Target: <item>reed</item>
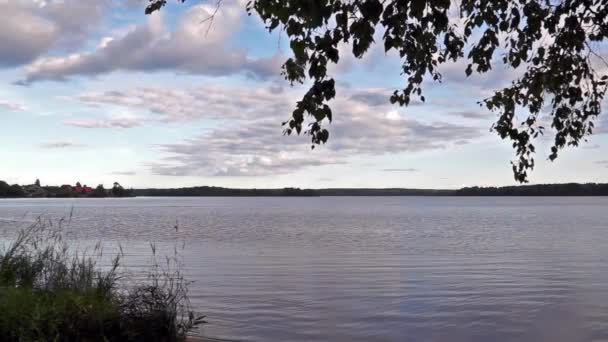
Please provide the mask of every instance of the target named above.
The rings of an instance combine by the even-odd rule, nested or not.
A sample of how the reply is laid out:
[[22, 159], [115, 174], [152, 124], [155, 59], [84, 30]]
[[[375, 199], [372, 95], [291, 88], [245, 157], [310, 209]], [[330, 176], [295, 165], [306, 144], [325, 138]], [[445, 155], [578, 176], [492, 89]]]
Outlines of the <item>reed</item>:
[[100, 243], [90, 250], [78, 251], [71, 250], [61, 234], [61, 222], [56, 225], [39, 218], [35, 223], [21, 230], [12, 241], [0, 249], [0, 335], [3, 341], [183, 341], [188, 333], [204, 322], [204, 317], [195, 315], [188, 300], [188, 283], [182, 275], [177, 255], [165, 258], [164, 264], [157, 262], [156, 249], [152, 244], [153, 261], [143, 278], [134, 279], [122, 268], [123, 250], [102, 267], [100, 263], [103, 253]]

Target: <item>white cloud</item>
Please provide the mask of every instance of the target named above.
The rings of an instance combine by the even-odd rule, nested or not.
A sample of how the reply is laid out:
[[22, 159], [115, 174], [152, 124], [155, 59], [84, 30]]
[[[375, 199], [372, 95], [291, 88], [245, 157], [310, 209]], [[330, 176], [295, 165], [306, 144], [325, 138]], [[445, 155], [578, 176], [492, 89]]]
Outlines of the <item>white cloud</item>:
[[[346, 163], [350, 157], [360, 155], [373, 156], [447, 148], [454, 144], [467, 143], [481, 135], [479, 128], [443, 122], [426, 122], [399, 115], [386, 117], [395, 108], [387, 102], [378, 101], [387, 94], [387, 89], [345, 89], [339, 93], [339, 98], [333, 101], [334, 121], [328, 127], [330, 131], [330, 142], [326, 145], [311, 152], [308, 137], [283, 137], [280, 123], [290, 117], [291, 111], [301, 94], [292, 88], [283, 89], [279, 92], [271, 86], [247, 87], [211, 85], [207, 84], [199, 87], [180, 89], [146, 88], [104, 91], [80, 95], [76, 99], [89, 105], [102, 107], [109, 106], [148, 111], [161, 122], [190, 122], [202, 119], [215, 120], [216, 128], [208, 130], [197, 137], [177, 143], [159, 145], [157, 149], [166, 157], [149, 165], [153, 173], [164, 175], [199, 175], [252, 176], [287, 173], [312, 166]], [[408, 114], [422, 107], [407, 108]]]
[[589, 144], [584, 144], [580, 147], [583, 149], [591, 150], [598, 149], [601, 147], [599, 144], [587, 145]]
[[[192, 92], [186, 91], [196, 102], [200, 113], [208, 114], [207, 118], [216, 119], [218, 126], [194, 138], [177, 143], [163, 144], [156, 147], [164, 156], [161, 160], [148, 164], [154, 174], [178, 176], [261, 176], [290, 173], [302, 169], [324, 165], [349, 163], [349, 158], [356, 156], [375, 156], [449, 148], [455, 144], [467, 143], [481, 135], [479, 128], [443, 122], [426, 122], [404, 117], [399, 120], [389, 120], [385, 116], [391, 105], [380, 107], [350, 100], [353, 90], [333, 102], [335, 112], [333, 124], [327, 126], [330, 130], [330, 141], [324, 146], [311, 150], [309, 137], [282, 137], [280, 122], [288, 117], [297, 97], [291, 90], [280, 94], [273, 94], [266, 90], [249, 90], [242, 88], [223, 89], [222, 93], [230, 95], [237, 103], [219, 101], [215, 92], [206, 86]], [[218, 115], [212, 109], [227, 105], [224, 117]], [[182, 109], [190, 104], [181, 101], [177, 109]], [[163, 115], [170, 115], [169, 109], [175, 105], [172, 101]], [[124, 98], [125, 102], [132, 106], [133, 102]], [[134, 101], [141, 104], [146, 102]]]
[[[596, 127], [593, 131], [594, 134], [604, 134], [608, 133], [608, 117], [605, 113], [601, 113], [594, 121], [595, 121], [595, 127]], [[608, 104], [604, 104], [604, 108], [606, 105]]]
[[25, 111], [28, 109], [27, 108], [24, 104], [16, 102], [4, 101], [0, 101], [0, 109], [5, 109], [11, 111]]
[[0, 67], [12, 67], [29, 63], [49, 51], [52, 47], [73, 48], [78, 46], [87, 40], [90, 30], [98, 25], [102, 18], [104, 9], [112, 2], [108, 0], [94, 1], [68, 0], [58, 1], [18, 0], [0, 0], [0, 10], [2, 17], [0, 24]]
[[273, 113], [283, 113], [283, 118], [287, 116], [297, 98], [292, 95], [278, 93], [274, 87], [231, 87], [218, 85], [207, 84], [199, 87], [186, 89], [171, 89], [154, 87], [86, 93], [78, 96], [77, 100], [91, 106], [100, 107], [115, 106], [139, 110], [143, 109], [155, 114], [160, 122], [190, 122], [204, 118], [222, 120], [252, 120], [267, 117]]
[[132, 171], [118, 171], [110, 173], [111, 175], [124, 176], [132, 176], [136, 175], [136, 172]]
[[448, 112], [447, 115], [458, 116], [467, 119], [484, 119], [493, 118], [494, 114], [488, 111], [482, 112], [484, 111], [474, 110], [462, 110], [460, 111]]
[[42, 148], [49, 149], [58, 149], [73, 148], [84, 147], [85, 145], [69, 140], [53, 140], [55, 141], [50, 141], [40, 144], [41, 149]]
[[143, 125], [143, 119], [137, 116], [131, 115], [126, 115], [115, 115], [108, 118], [99, 120], [93, 119], [83, 119], [69, 120], [64, 122], [66, 125], [81, 128], [120, 128], [125, 129], [138, 127]]
[[386, 118], [390, 120], [400, 120], [401, 118], [401, 116], [398, 111], [394, 110], [390, 110], [386, 115]]
[[386, 168], [381, 171], [388, 172], [418, 172], [421, 171], [415, 168]]
[[20, 1], [0, 1], [0, 9], [3, 17], [0, 21], [0, 40], [2, 43], [0, 46], [0, 67], [10, 67], [29, 62], [48, 50], [58, 36], [58, 29], [53, 23], [29, 11], [27, 7], [21, 5]]
[[64, 81], [73, 76], [94, 76], [119, 70], [140, 71], [153, 71], [166, 70], [215, 76], [242, 73], [262, 78], [279, 75], [280, 67], [283, 58], [279, 56], [257, 59], [250, 58], [246, 51], [238, 48], [227, 47], [228, 39], [237, 32], [244, 10], [242, 3], [226, 1], [222, 5], [222, 9], [216, 15], [211, 28], [200, 22], [212, 13], [213, 9], [206, 5], [193, 6], [180, 20], [175, 30], [170, 32], [164, 23], [162, 13], [151, 15], [146, 23], [133, 28], [120, 37], [105, 37], [94, 51], [77, 53], [65, 56], [40, 58], [26, 67], [26, 77], [18, 83], [27, 84], [42, 80]]

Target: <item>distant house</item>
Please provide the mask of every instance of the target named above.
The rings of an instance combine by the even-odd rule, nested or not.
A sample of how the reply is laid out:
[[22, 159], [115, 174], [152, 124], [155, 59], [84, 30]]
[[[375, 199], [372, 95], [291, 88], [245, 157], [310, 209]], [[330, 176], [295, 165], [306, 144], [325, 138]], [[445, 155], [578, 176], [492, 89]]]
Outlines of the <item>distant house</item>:
[[73, 189], [72, 187], [72, 189], [74, 193], [82, 195], [88, 195], [92, 193], [93, 191], [93, 189], [92, 188], [87, 186], [88, 185], [81, 185], [78, 181], [76, 185]]

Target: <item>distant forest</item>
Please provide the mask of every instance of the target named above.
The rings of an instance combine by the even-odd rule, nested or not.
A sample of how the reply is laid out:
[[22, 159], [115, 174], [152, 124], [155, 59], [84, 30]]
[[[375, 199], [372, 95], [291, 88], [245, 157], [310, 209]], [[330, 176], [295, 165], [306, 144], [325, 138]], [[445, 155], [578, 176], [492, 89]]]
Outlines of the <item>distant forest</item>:
[[500, 187], [467, 187], [455, 190], [419, 189], [389, 188], [378, 189], [372, 188], [339, 188], [317, 189], [284, 188], [280, 189], [242, 189], [204, 186], [194, 187], [158, 189], [126, 189], [116, 182], [112, 188], [106, 190], [102, 185], [92, 188], [78, 183], [74, 186], [69, 185], [55, 186], [40, 186], [38, 179], [35, 184], [22, 186], [16, 184], [10, 185], [0, 180], [0, 198], [53, 197], [130, 197], [137, 196], [160, 197], [273, 197], [282, 197], [357, 196], [608, 196], [608, 184], [586, 183], [548, 184]]
[[160, 197], [164, 196], [168, 197], [187, 196], [191, 197], [204, 196], [242, 196], [242, 197], [257, 196], [320, 196], [315, 190], [304, 190], [297, 188], [269, 189], [241, 189], [217, 187], [202, 186], [198, 187], [179, 188], [159, 189], [134, 189], [134, 196], [151, 196]]
[[608, 196], [608, 184], [586, 183], [587, 184], [573, 183], [568, 183], [564, 184], [546, 184], [518, 186], [496, 187], [469, 187], [460, 189], [455, 191], [454, 195], [461, 196]]
[[588, 184], [568, 183], [566, 184], [551, 184], [497, 187], [468, 187], [456, 190], [416, 189], [392, 188], [379, 189], [369, 188], [356, 188], [304, 189], [295, 188], [273, 189], [237, 189], [207, 186], [169, 189], [134, 189], [134, 196], [259, 196], [608, 196], [608, 184], [586, 183]]

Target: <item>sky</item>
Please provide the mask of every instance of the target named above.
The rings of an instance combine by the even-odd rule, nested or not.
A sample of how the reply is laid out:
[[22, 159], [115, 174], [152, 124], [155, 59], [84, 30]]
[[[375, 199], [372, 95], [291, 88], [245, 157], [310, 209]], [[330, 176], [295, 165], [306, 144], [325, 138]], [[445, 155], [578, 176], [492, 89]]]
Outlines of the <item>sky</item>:
[[[388, 99], [393, 91], [405, 85], [398, 56], [384, 54], [381, 44], [372, 48], [362, 60], [349, 55], [349, 46], [340, 46], [341, 60], [328, 71], [337, 79], [337, 96], [331, 103], [334, 112], [328, 144], [311, 150], [309, 136], [283, 136], [281, 123], [289, 118], [294, 105], [306, 90], [306, 84], [291, 86], [280, 74], [280, 65], [290, 54], [287, 37], [267, 31], [257, 16], [247, 16], [244, 0], [224, 0], [211, 25], [206, 19], [215, 7], [215, 2], [191, 0], [181, 5], [172, 0], [162, 13], [144, 16], [145, 0], [0, 0], [3, 19], [0, 23], [0, 149], [0, 178], [10, 183], [30, 184], [39, 178], [43, 184], [72, 184], [78, 181], [90, 185], [120, 183], [128, 187], [175, 187], [205, 185], [248, 188], [289, 187], [369, 187], [458, 188], [464, 186], [514, 185], [510, 162], [513, 158], [512, 145], [489, 130], [497, 116], [476, 103], [491, 94], [491, 90], [509, 82], [521, 71], [497, 67], [489, 74], [466, 77], [463, 62], [442, 66], [443, 83], [424, 83], [426, 103], [414, 103], [406, 108], [390, 105]], [[536, 167], [529, 179], [533, 183], [580, 182], [608, 182], [608, 116], [599, 116], [596, 122], [597, 132], [578, 148], [565, 149], [555, 162], [548, 162], [551, 134], [537, 141]]]

